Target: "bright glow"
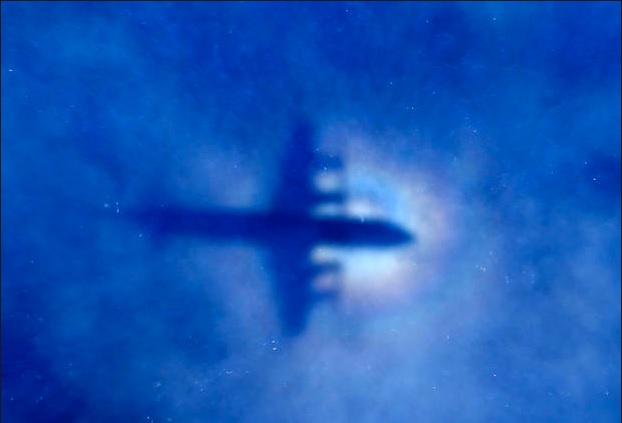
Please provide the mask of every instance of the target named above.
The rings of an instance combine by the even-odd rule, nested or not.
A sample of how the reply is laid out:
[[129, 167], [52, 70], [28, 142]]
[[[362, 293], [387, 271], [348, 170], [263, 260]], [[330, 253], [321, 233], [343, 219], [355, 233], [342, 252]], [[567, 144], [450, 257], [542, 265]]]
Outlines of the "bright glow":
[[347, 135], [349, 148], [345, 161], [348, 165], [344, 175], [348, 199], [344, 207], [345, 214], [362, 219], [375, 218], [387, 219], [413, 233], [417, 241], [402, 247], [383, 249], [352, 249], [322, 248], [323, 259], [337, 260], [342, 263], [343, 292], [341, 299], [349, 311], [364, 313], [392, 308], [401, 303], [411, 303], [421, 292], [434, 288], [435, 278], [444, 264], [456, 237], [452, 197], [441, 177], [423, 169], [407, 169], [403, 166], [391, 167], [388, 163], [394, 163], [394, 158], [386, 157], [386, 149], [373, 150], [375, 145], [385, 145], [390, 141], [365, 138], [359, 134], [347, 134], [341, 129], [339, 136], [342, 140]]

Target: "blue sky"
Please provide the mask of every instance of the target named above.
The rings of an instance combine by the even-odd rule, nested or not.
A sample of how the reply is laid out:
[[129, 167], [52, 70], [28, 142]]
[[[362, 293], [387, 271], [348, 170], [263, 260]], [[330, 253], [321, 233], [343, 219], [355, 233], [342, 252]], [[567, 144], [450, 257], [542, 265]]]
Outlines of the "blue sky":
[[[89, 421], [218, 422], [420, 421], [425, 422], [618, 422], [620, 416], [620, 2], [253, 3], [2, 2], [2, 419], [7, 422]], [[343, 182], [350, 196], [346, 208], [351, 215], [381, 215], [416, 233], [417, 243], [389, 252], [322, 250], [344, 264], [342, 298], [315, 306], [306, 331], [294, 340], [281, 337], [269, 286], [271, 275], [261, 247], [233, 243], [222, 245], [203, 239], [177, 239], [157, 244], [124, 213], [153, 202], [268, 210], [294, 117], [302, 115], [314, 122], [320, 148], [344, 158]]]

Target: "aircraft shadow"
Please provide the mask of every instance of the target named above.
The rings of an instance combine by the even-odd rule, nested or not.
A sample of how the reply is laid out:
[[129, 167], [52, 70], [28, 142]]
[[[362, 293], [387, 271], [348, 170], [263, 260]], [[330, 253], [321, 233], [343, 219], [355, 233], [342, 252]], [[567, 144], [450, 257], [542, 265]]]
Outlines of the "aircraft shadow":
[[279, 185], [274, 193], [271, 209], [259, 210], [190, 207], [179, 205], [160, 205], [130, 212], [129, 216], [137, 223], [148, 228], [152, 236], [159, 239], [184, 236], [222, 242], [249, 243], [257, 246], [265, 252], [272, 275], [272, 289], [283, 333], [288, 336], [296, 336], [304, 331], [312, 307], [319, 300], [339, 297], [339, 286], [318, 286], [314, 283], [320, 275], [330, 272], [339, 272], [341, 265], [337, 262], [315, 262], [311, 256], [312, 250], [317, 246], [336, 246], [352, 248], [388, 248], [412, 242], [415, 238], [404, 229], [389, 221], [378, 219], [362, 219], [342, 214], [334, 215], [322, 215], [313, 212], [317, 207], [324, 204], [342, 203], [346, 197], [342, 191], [325, 192], [318, 189], [313, 182], [317, 172], [331, 170], [341, 170], [342, 164], [337, 158], [320, 155], [314, 145], [312, 127], [305, 119], [297, 119], [294, 125], [288, 150], [283, 160]]

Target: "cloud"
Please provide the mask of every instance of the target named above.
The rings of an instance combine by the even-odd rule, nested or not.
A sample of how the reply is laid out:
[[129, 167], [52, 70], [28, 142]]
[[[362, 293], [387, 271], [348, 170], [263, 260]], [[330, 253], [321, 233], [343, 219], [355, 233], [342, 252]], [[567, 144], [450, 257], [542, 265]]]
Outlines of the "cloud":
[[[619, 419], [620, 330], [619, 55], [619, 5], [613, 3], [564, 5], [468, 4], [332, 5], [218, 4], [37, 5], [6, 3], [3, 7], [2, 223], [3, 417], [9, 421], [140, 419], [158, 421], [379, 421], [606, 421]], [[271, 273], [261, 248], [180, 238], [161, 244], [124, 217], [133, 206], [162, 202], [267, 209], [279, 175], [279, 163], [287, 142], [292, 115], [307, 113], [316, 122], [320, 146], [344, 156], [352, 212], [375, 210], [417, 234], [417, 243], [393, 255], [375, 256], [332, 251], [346, 264], [344, 302], [317, 305], [304, 336], [288, 341], [281, 338], [270, 290]]]

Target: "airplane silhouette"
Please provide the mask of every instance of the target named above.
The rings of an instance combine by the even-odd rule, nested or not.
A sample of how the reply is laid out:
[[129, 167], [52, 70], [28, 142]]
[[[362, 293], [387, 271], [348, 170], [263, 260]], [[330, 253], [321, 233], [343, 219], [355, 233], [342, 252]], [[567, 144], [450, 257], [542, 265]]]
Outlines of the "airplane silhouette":
[[157, 235], [184, 235], [223, 241], [250, 242], [264, 247], [273, 272], [273, 289], [284, 334], [292, 336], [300, 334], [305, 328], [312, 305], [319, 299], [336, 297], [340, 292], [336, 286], [321, 288], [313, 284], [322, 273], [340, 271], [340, 262], [315, 263], [311, 257], [311, 252], [317, 245], [356, 247], [376, 247], [383, 248], [404, 244], [413, 240], [413, 236], [403, 229], [389, 222], [378, 219], [363, 219], [345, 215], [319, 215], [313, 212], [319, 205], [341, 203], [345, 200], [344, 192], [321, 192], [313, 182], [313, 176], [318, 172], [341, 168], [342, 163], [333, 157], [321, 156], [313, 146], [313, 133], [311, 125], [303, 119], [298, 119], [295, 124], [288, 152], [284, 158], [279, 188], [275, 192], [272, 209], [267, 211], [252, 211], [241, 209], [203, 209], [178, 206], [162, 206], [145, 209], [132, 213], [133, 218], [146, 225]]

